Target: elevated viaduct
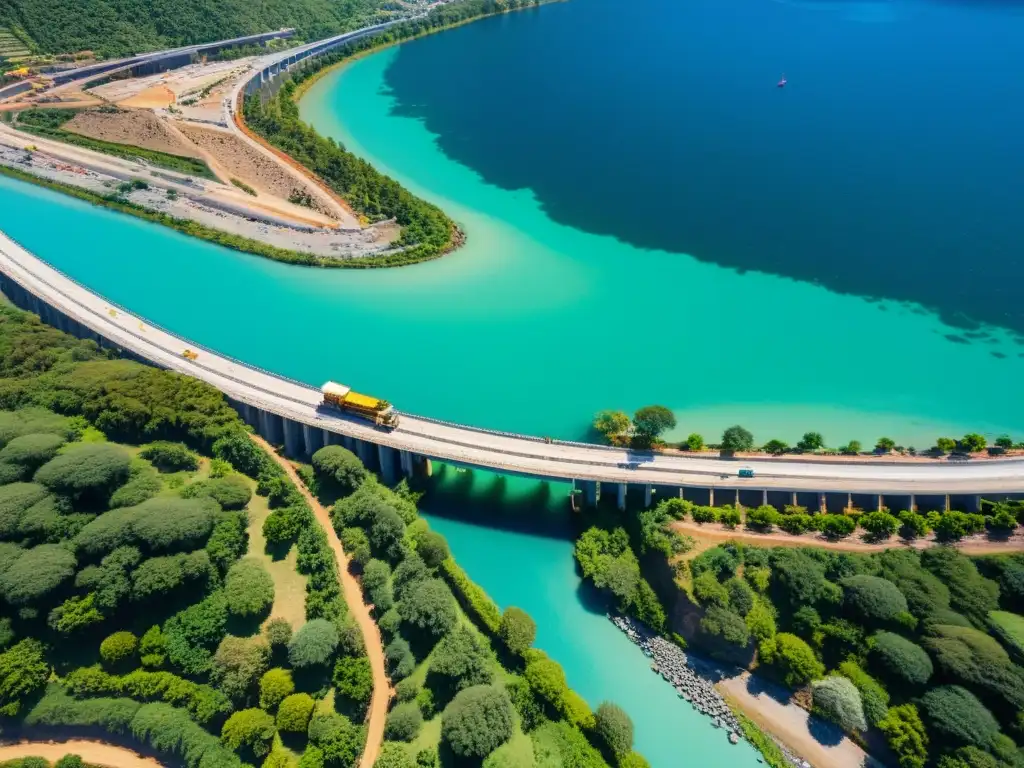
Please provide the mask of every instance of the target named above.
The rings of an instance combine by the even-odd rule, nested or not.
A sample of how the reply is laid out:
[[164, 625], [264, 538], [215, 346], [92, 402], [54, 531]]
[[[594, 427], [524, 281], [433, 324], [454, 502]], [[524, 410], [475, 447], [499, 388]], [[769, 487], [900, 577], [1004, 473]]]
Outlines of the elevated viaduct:
[[[89, 338], [141, 361], [198, 378], [223, 392], [245, 421], [272, 444], [283, 445], [287, 456], [305, 457], [326, 444], [344, 444], [388, 482], [429, 468], [431, 459], [527, 477], [573, 483], [590, 505], [596, 503], [602, 490], [624, 508], [630, 495], [648, 505], [655, 497], [680, 496], [700, 503], [795, 504], [823, 509], [863, 508], [978, 509], [982, 501], [1024, 496], [1024, 460], [1012, 458], [965, 461], [908, 461], [881, 457], [856, 461], [828, 461], [787, 458], [733, 459], [704, 456], [650, 453], [497, 432], [402, 413], [400, 427], [390, 432], [377, 430], [366, 422], [320, 408], [320, 389], [235, 360], [160, 328], [101, 297], [49, 265], [0, 232], [0, 289], [19, 306], [37, 313], [47, 323], [82, 338]], [[740, 465], [756, 470], [751, 480], [736, 477]], [[187, 348], [200, 353], [193, 361], [182, 356]]]

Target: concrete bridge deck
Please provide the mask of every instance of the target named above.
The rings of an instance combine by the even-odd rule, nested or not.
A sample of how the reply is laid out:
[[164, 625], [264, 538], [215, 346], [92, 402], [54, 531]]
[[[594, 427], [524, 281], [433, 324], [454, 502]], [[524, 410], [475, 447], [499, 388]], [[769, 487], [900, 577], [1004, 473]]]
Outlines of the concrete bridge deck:
[[[811, 461], [794, 458], [733, 459], [645, 453], [496, 432], [403, 414], [399, 428], [390, 432], [378, 430], [363, 421], [320, 410], [319, 388], [258, 369], [207, 349], [153, 325], [73, 281], [0, 233], [0, 276], [4, 292], [18, 304], [39, 313], [45, 321], [78, 336], [90, 337], [152, 364], [201, 379], [226, 394], [248, 422], [273, 443], [284, 444], [291, 455], [309, 454], [330, 441], [354, 446], [365, 459], [380, 460], [384, 472], [394, 471], [394, 455], [398, 453], [401, 470], [410, 474], [415, 458], [437, 459], [490, 470], [552, 480], [579, 481], [592, 488], [595, 482], [618, 484], [621, 506], [629, 484], [645, 485], [648, 503], [652, 486], [758, 493], [834, 493], [878, 496], [889, 495], [946, 497], [950, 495], [1000, 497], [1024, 493], [1024, 460], [1011, 458], [964, 461], [901, 461], [882, 458], [857, 461]], [[739, 479], [736, 475], [739, 466], [751, 466], [756, 472], [754, 479]], [[186, 348], [200, 353], [195, 361], [182, 357]], [[376, 457], [366, 454], [371, 444], [379, 447]]]

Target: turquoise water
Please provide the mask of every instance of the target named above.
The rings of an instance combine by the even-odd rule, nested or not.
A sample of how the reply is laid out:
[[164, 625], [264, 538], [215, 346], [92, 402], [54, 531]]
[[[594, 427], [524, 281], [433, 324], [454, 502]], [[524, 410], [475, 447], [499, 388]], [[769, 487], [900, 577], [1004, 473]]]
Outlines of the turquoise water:
[[646, 756], [654, 768], [746, 768], [756, 765], [756, 752], [747, 744], [729, 745], [724, 731], [716, 729], [649, 669], [649, 659], [605, 618], [603, 607], [576, 575], [572, 553], [573, 526], [565, 499], [569, 486], [500, 478], [485, 472], [457, 473], [448, 468], [421, 505], [433, 528], [446, 536], [456, 559], [475, 581], [503, 608], [513, 604], [529, 612], [539, 625], [535, 644], [563, 665], [569, 684], [594, 707], [608, 699], [622, 706], [634, 720], [636, 749]]

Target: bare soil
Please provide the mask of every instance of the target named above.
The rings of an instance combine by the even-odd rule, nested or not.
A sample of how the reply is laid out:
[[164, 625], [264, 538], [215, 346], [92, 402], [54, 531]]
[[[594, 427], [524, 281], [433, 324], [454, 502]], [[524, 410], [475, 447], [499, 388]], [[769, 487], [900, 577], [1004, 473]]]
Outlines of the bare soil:
[[269, 444], [258, 436], [250, 435], [251, 439], [255, 442], [275, 460], [302, 494], [313, 511], [319, 524], [323, 527], [336, 560], [346, 602], [360, 629], [371, 665], [374, 687], [367, 718], [367, 734], [364, 750], [360, 762], [360, 768], [372, 768], [379, 754], [384, 735], [384, 730], [389, 702], [393, 692], [387, 677], [381, 634], [370, 614], [370, 607], [365, 603], [360, 585], [348, 570], [349, 560], [343, 549], [328, 512], [309, 491], [298, 476], [293, 466], [285, 459], [277, 454]]
[[175, 93], [165, 85], [155, 85], [140, 92], [119, 103], [125, 107], [144, 108], [148, 109], [161, 108], [165, 108], [175, 103], [176, 99]]
[[75, 739], [66, 741], [22, 741], [15, 744], [0, 745], [0, 762], [32, 756], [41, 757], [52, 763], [69, 754], [75, 754], [81, 757], [86, 764], [109, 766], [109, 768], [163, 768], [163, 764], [152, 758], [144, 757], [129, 749], [98, 741]]
[[115, 112], [102, 112], [93, 110], [81, 112], [63, 126], [66, 130], [92, 138], [115, 143], [128, 145], [185, 157], [201, 158], [201, 154], [196, 147], [178, 137], [166, 127], [163, 121], [150, 111], [140, 109]]

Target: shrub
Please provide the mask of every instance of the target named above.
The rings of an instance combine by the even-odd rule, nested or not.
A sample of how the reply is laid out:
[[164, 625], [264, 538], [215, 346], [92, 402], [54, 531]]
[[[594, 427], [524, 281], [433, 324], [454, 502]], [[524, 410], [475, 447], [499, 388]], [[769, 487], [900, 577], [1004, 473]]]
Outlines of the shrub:
[[467, 687], [491, 683], [493, 661], [486, 647], [471, 630], [465, 627], [458, 627], [441, 639], [430, 658], [430, 673], [445, 679], [446, 686], [451, 694]]
[[722, 509], [718, 519], [726, 528], [733, 529], [742, 522], [742, 515], [740, 511], [733, 507], [729, 506]]
[[325, 764], [335, 766], [351, 766], [355, 764], [362, 747], [362, 733], [345, 717], [338, 714], [314, 714], [308, 730], [309, 740], [323, 752]]
[[916, 707], [912, 704], [904, 704], [888, 710], [885, 717], [877, 723], [879, 729], [885, 735], [891, 749], [898, 759], [900, 768], [924, 768], [928, 758], [928, 737]]
[[774, 611], [771, 605], [762, 599], [758, 599], [745, 618], [747, 628], [756, 641], [760, 642], [774, 637], [776, 633], [776, 625]]
[[1012, 664], [1006, 650], [992, 637], [974, 628], [944, 625], [932, 625], [928, 628], [932, 636], [924, 638], [923, 644], [931, 653], [936, 665], [947, 679], [980, 689], [981, 693], [1002, 701], [1007, 712], [1014, 712], [1024, 709], [1024, 677], [1019, 668]]
[[[453, 559], [449, 558], [442, 564], [440, 569], [463, 608], [472, 617], [490, 633], [494, 634], [500, 631], [501, 614], [498, 607], [482, 588], [471, 580]], [[396, 581], [401, 567], [396, 570]]]
[[150, 461], [156, 467], [164, 472], [191, 471], [197, 470], [199, 466], [199, 456], [182, 444], [165, 441], [158, 441], [149, 444], [140, 451], [139, 456]]
[[279, 703], [276, 721], [277, 728], [282, 731], [296, 733], [306, 733], [316, 703], [308, 693], [296, 693], [288, 696]]
[[0, 452], [0, 463], [17, 465], [31, 471], [52, 459], [65, 442], [65, 438], [61, 435], [40, 433], [22, 435], [11, 440]]
[[850, 535], [856, 529], [856, 523], [852, 517], [840, 514], [827, 514], [816, 516], [816, 521], [821, 532], [829, 539], [840, 539]]
[[898, 615], [908, 609], [907, 601], [896, 585], [884, 578], [862, 574], [849, 577], [839, 583], [843, 587], [845, 605], [862, 618], [868, 626], [888, 623], [895, 621]]
[[[68, 754], [62, 757], [54, 763], [54, 768], [86, 768], [86, 765], [80, 755]], [[23, 763], [21, 768], [27, 768]]]
[[790, 514], [781, 516], [778, 523], [779, 527], [784, 531], [793, 535], [802, 535], [814, 529], [815, 523], [814, 518], [807, 514]]
[[904, 683], [915, 687], [924, 685], [931, 677], [933, 670], [932, 662], [928, 655], [920, 646], [901, 636], [890, 632], [882, 631], [872, 636], [869, 641], [869, 661], [885, 678], [898, 683]]
[[269, 753], [276, 730], [274, 720], [269, 714], [260, 709], [252, 708], [236, 712], [230, 716], [223, 726], [221, 736], [222, 742], [232, 749], [237, 750], [244, 748], [248, 749], [257, 757], [263, 756]]
[[693, 588], [694, 595], [702, 605], [724, 607], [729, 604], [729, 594], [727, 588], [717, 579], [712, 571], [706, 571], [701, 573], [694, 579]]
[[311, 456], [311, 463], [317, 473], [335, 484], [343, 494], [348, 494], [357, 489], [367, 477], [366, 469], [356, 455], [350, 451], [338, 445], [329, 445], [318, 450]]
[[229, 613], [242, 617], [259, 616], [269, 610], [274, 600], [274, 585], [273, 580], [261, 561], [255, 558], [245, 558], [232, 565], [227, 574], [224, 591]]
[[34, 479], [54, 492], [73, 497], [87, 497], [92, 500], [105, 501], [117, 487], [127, 481], [130, 471], [130, 457], [122, 448], [108, 443], [75, 444], [39, 468]]
[[219, 504], [223, 510], [240, 510], [246, 507], [251, 499], [252, 493], [250, 485], [239, 475], [227, 475], [229, 476], [211, 480], [206, 483], [206, 494]]
[[749, 641], [749, 631], [743, 617], [726, 608], [711, 606], [701, 620], [700, 625], [702, 632], [713, 637], [720, 637], [727, 642], [738, 647], [745, 647]]
[[866, 672], [852, 659], [848, 659], [839, 665], [838, 671], [855, 685], [861, 696], [865, 717], [869, 725], [878, 725], [879, 721], [886, 717], [889, 700], [889, 694], [879, 683]]
[[976, 697], [964, 688], [955, 685], [935, 687], [927, 691], [920, 700], [920, 707], [930, 734], [939, 742], [951, 746], [974, 746], [984, 749], [988, 749], [999, 734], [999, 726], [992, 714]]
[[122, 631], [111, 634], [103, 640], [100, 646], [100, 655], [104, 663], [111, 667], [117, 667], [134, 656], [138, 646], [138, 641], [135, 635], [126, 631]]
[[514, 606], [510, 606], [502, 613], [499, 629], [499, 637], [511, 653], [523, 657], [532, 646], [536, 635], [536, 625], [532, 618], [524, 611]]
[[856, 686], [846, 677], [834, 675], [812, 683], [814, 712], [819, 715], [838, 724], [845, 732], [861, 731], [866, 730], [867, 726], [860, 694]]
[[998, 584], [981, 576], [973, 562], [950, 547], [934, 547], [921, 553], [921, 564], [949, 587], [952, 608], [982, 624], [985, 620], [989, 612], [998, 608], [999, 590]]
[[397, 607], [403, 620], [434, 638], [439, 638], [452, 629], [457, 619], [457, 611], [451, 591], [445, 583], [438, 579], [426, 579], [412, 585]]
[[502, 689], [491, 686], [476, 686], [461, 691], [445, 709], [442, 715], [442, 737], [455, 755], [464, 758], [484, 758], [512, 737], [513, 729], [513, 709], [509, 698]]
[[74, 575], [77, 562], [74, 554], [62, 545], [52, 544], [44, 544], [24, 552], [10, 563], [0, 577], [0, 592], [8, 603], [17, 606], [41, 603], [50, 594]]
[[132, 584], [131, 599], [136, 602], [144, 602], [169, 593], [186, 583], [204, 581], [213, 575], [213, 569], [206, 551], [200, 550], [195, 552], [148, 559], [140, 563], [132, 575]]
[[562, 702], [561, 714], [568, 722], [584, 731], [592, 731], [595, 726], [595, 717], [586, 701], [574, 691], [568, 690], [565, 695]]
[[265, 629], [265, 634], [267, 642], [273, 650], [275, 649], [288, 646], [292, 637], [292, 627], [290, 622], [286, 619], [279, 617], [269, 619]]
[[111, 495], [108, 505], [111, 509], [136, 506], [158, 494], [163, 486], [161, 479], [153, 470], [147, 467], [143, 470], [134, 472], [130, 480]]
[[774, 639], [774, 648], [764, 660], [768, 663], [773, 664], [780, 672], [786, 684], [794, 689], [824, 675], [824, 668], [822, 663], [818, 660], [813, 651], [800, 637], [787, 633], [779, 633]]
[[392, 740], [409, 742], [415, 739], [423, 723], [423, 716], [418, 706], [413, 702], [399, 703], [389, 714], [386, 722], [385, 737]]
[[417, 764], [402, 745], [386, 743], [383, 744], [379, 755], [374, 763], [373, 768], [417, 768]]
[[44, 657], [44, 647], [35, 639], [24, 639], [0, 654], [0, 716], [15, 717], [20, 711], [24, 700], [44, 686], [50, 673], [50, 668]]
[[215, 441], [212, 447], [212, 454], [219, 459], [227, 461], [238, 471], [252, 478], [257, 478], [263, 469], [271, 463], [264, 453], [244, 432], [238, 431], [220, 438]]
[[900, 531], [902, 536], [908, 539], [922, 537], [931, 532], [931, 527], [928, 523], [926, 516], [912, 511], [901, 511], [899, 514], [899, 521], [901, 525]]
[[716, 522], [718, 518], [718, 514], [715, 508], [708, 506], [698, 506], [693, 508], [691, 515], [694, 522], [701, 524], [706, 523], [711, 523]]
[[333, 680], [337, 695], [356, 705], [357, 712], [363, 713], [369, 705], [373, 692], [373, 677], [369, 659], [365, 656], [354, 657], [350, 656], [345, 656], [338, 659], [334, 669]]
[[225, 635], [228, 617], [225, 598], [221, 592], [215, 592], [199, 603], [188, 607], [171, 617], [164, 625], [164, 633], [166, 638], [168, 658], [170, 662], [190, 675], [204, 674], [209, 671], [212, 658], [212, 650]]
[[746, 616], [754, 605], [755, 596], [753, 590], [742, 578], [734, 577], [725, 582], [725, 586], [728, 593], [728, 601], [730, 608], [741, 616]]
[[360, 565], [364, 565], [371, 559], [371, 550], [369, 540], [362, 528], [354, 527], [342, 529], [340, 537], [345, 553], [355, 562]]
[[556, 711], [561, 709], [562, 701], [568, 690], [568, 686], [563, 669], [558, 663], [545, 657], [541, 657], [527, 663], [524, 674], [525, 678], [531, 689], [539, 698], [547, 703]]
[[416, 536], [416, 550], [429, 568], [436, 568], [449, 557], [449, 549], [447, 541], [443, 535], [428, 529]]
[[219, 644], [213, 658], [211, 674], [211, 680], [226, 694], [234, 700], [240, 702], [244, 701], [255, 683], [267, 670], [269, 662], [269, 649], [261, 638], [248, 638], [227, 636]]
[[338, 646], [339, 640], [338, 632], [333, 623], [323, 619], [314, 619], [301, 627], [289, 644], [289, 661], [293, 667], [301, 668], [327, 664], [333, 656]]
[[260, 695], [259, 702], [262, 709], [272, 712], [286, 698], [294, 693], [295, 687], [290, 671], [279, 668], [273, 668], [264, 673], [260, 680], [259, 687]]
[[887, 539], [896, 533], [900, 526], [900, 522], [895, 516], [883, 511], [875, 511], [862, 515], [859, 521], [859, 525], [873, 537], [877, 539]]
[[0, 539], [18, 539], [19, 523], [24, 513], [37, 503], [48, 497], [47, 489], [41, 485], [34, 483], [24, 483], [17, 482], [0, 486]]
[[782, 517], [775, 508], [767, 505], [761, 505], [754, 509], [749, 510], [746, 515], [747, 525], [761, 530], [768, 531], [772, 530], [773, 526], [781, 523]]
[[937, 538], [944, 541], [956, 541], [966, 536], [985, 531], [985, 521], [984, 516], [956, 511], [948, 511], [941, 514], [934, 527]]
[[623, 757], [631, 751], [633, 744], [633, 724], [629, 716], [622, 708], [611, 702], [602, 702], [597, 709], [595, 716], [595, 730], [614, 755]]

